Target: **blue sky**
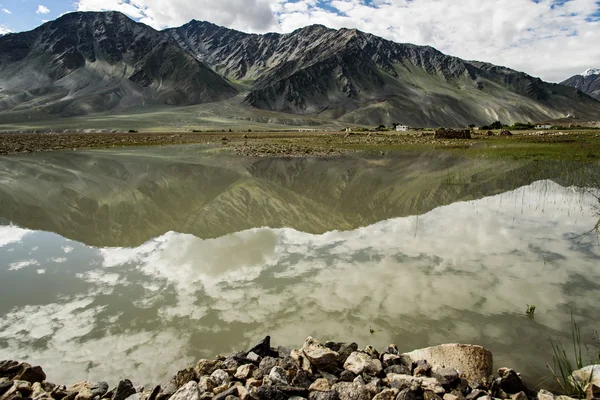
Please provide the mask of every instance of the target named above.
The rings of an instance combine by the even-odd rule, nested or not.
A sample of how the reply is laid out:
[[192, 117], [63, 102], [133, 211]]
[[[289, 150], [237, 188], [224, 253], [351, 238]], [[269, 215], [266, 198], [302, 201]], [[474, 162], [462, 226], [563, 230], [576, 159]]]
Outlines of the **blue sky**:
[[[72, 1], [56, 0], [42, 1], [42, 2], [31, 0], [0, 0], [0, 25], [5, 27], [14, 31], [20, 31], [29, 30], [43, 23], [44, 20], [49, 20], [54, 19], [63, 13], [70, 11], [76, 10], [76, 6]], [[46, 8], [38, 9], [40, 5], [45, 7], [50, 11], [45, 14]]]
[[288, 32], [300, 27], [316, 23], [335, 28], [357, 28], [396, 41], [432, 46], [446, 53], [463, 58], [486, 61], [520, 70], [549, 81], [559, 81], [592, 67], [600, 67], [600, 0], [310, 0], [0, 0], [0, 33], [28, 30], [70, 11], [118, 10], [137, 20], [159, 29], [183, 24], [192, 19], [207, 20], [224, 26], [249, 32]]

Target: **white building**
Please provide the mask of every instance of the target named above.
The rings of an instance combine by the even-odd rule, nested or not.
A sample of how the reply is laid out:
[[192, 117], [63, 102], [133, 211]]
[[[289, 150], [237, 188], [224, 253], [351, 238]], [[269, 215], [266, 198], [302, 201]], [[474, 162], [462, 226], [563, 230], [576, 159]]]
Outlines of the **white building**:
[[405, 132], [409, 131], [409, 127], [404, 125], [397, 125], [396, 127], [396, 131], [399, 132]]
[[551, 129], [551, 125], [546, 124], [544, 125], [537, 125], [536, 124], [535, 129]]

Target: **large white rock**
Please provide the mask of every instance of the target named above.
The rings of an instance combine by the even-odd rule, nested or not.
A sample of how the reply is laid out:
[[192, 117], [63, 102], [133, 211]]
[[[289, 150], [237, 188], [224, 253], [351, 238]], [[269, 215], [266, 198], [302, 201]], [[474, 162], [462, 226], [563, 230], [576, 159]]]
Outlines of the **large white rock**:
[[415, 350], [405, 355], [410, 357], [414, 361], [425, 360], [433, 367], [446, 367], [458, 370], [461, 376], [472, 382], [479, 382], [493, 374], [493, 357], [490, 351], [480, 346], [475, 345], [455, 344], [444, 344], [437, 346]]
[[583, 388], [589, 383], [593, 383], [597, 386], [600, 386], [600, 365], [596, 364], [587, 366], [572, 373], [571, 378], [576, 382]]
[[190, 381], [185, 385], [178, 390], [171, 396], [169, 400], [199, 400], [200, 392], [199, 394], [198, 384], [194, 381]]
[[373, 359], [368, 354], [361, 352], [353, 352], [347, 359], [344, 365], [344, 369], [348, 370], [352, 372], [356, 375], [359, 375], [365, 372], [372, 375], [376, 374], [382, 370], [382, 366], [381, 362], [377, 359]]
[[311, 337], [308, 337], [305, 342], [302, 348], [302, 352], [310, 362], [313, 365], [319, 369], [330, 366], [336, 362], [339, 358], [339, 354], [336, 352], [326, 347]]

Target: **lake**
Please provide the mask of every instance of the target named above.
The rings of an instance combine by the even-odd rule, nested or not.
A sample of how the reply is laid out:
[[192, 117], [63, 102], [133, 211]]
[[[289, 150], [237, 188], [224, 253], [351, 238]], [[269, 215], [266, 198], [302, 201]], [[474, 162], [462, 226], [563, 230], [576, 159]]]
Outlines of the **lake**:
[[[593, 229], [598, 220], [600, 167], [596, 164], [469, 159], [434, 153], [358, 154], [326, 159], [236, 158], [211, 147], [184, 146], [28, 154], [0, 157], [0, 359], [19, 359], [43, 366], [51, 382], [70, 383], [84, 379], [116, 381], [125, 376], [137, 384], [157, 384], [198, 359], [243, 349], [271, 334], [273, 343], [298, 348], [309, 334], [320, 340], [345, 340], [381, 348], [393, 342], [403, 351], [436, 344], [459, 342], [486, 345], [494, 354], [496, 367], [512, 366], [535, 387], [549, 375], [545, 364], [552, 362], [551, 339], [569, 341], [572, 316], [581, 323], [585, 342], [593, 343], [594, 322], [600, 320], [600, 245]], [[535, 317], [526, 316], [526, 306], [536, 305]]]

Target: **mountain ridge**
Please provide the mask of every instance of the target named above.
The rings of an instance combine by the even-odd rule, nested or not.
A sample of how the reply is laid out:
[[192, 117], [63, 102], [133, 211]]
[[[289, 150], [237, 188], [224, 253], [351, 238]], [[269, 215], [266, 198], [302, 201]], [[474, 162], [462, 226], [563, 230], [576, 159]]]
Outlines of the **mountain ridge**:
[[563, 85], [574, 87], [596, 99], [600, 100], [600, 68], [588, 68], [584, 73], [576, 75], [562, 82]]
[[354, 29], [331, 29], [321, 25], [312, 25], [287, 33], [249, 34], [202, 21], [193, 20], [179, 27], [157, 31], [118, 12], [79, 12], [68, 14], [28, 32], [7, 35], [0, 38], [0, 112], [39, 109], [48, 114], [64, 116], [89, 115], [100, 112], [117, 113], [127, 108], [150, 105], [181, 106], [224, 100], [239, 95], [243, 106], [252, 109], [299, 115], [312, 115], [322, 118], [360, 124], [391, 124], [395, 122], [419, 126], [483, 124], [495, 120], [510, 122], [544, 120], [576, 115], [581, 118], [599, 118], [600, 103], [572, 87], [544, 82], [521, 72], [479, 61], [469, 61], [444, 54], [433, 47], [394, 42]]
[[[86, 106], [96, 111], [125, 108], [136, 104], [159, 103], [178, 105], [192, 104], [209, 100], [222, 100], [237, 94], [236, 90], [204, 64], [168, 41], [161, 33], [146, 25], [135, 22], [119, 12], [102, 13], [70, 13], [28, 32], [13, 34], [0, 38], [0, 78], [2, 90], [0, 94], [0, 111], [20, 107], [43, 106], [48, 112], [69, 115], [86, 114]], [[28, 104], [33, 99], [35, 104]]]

